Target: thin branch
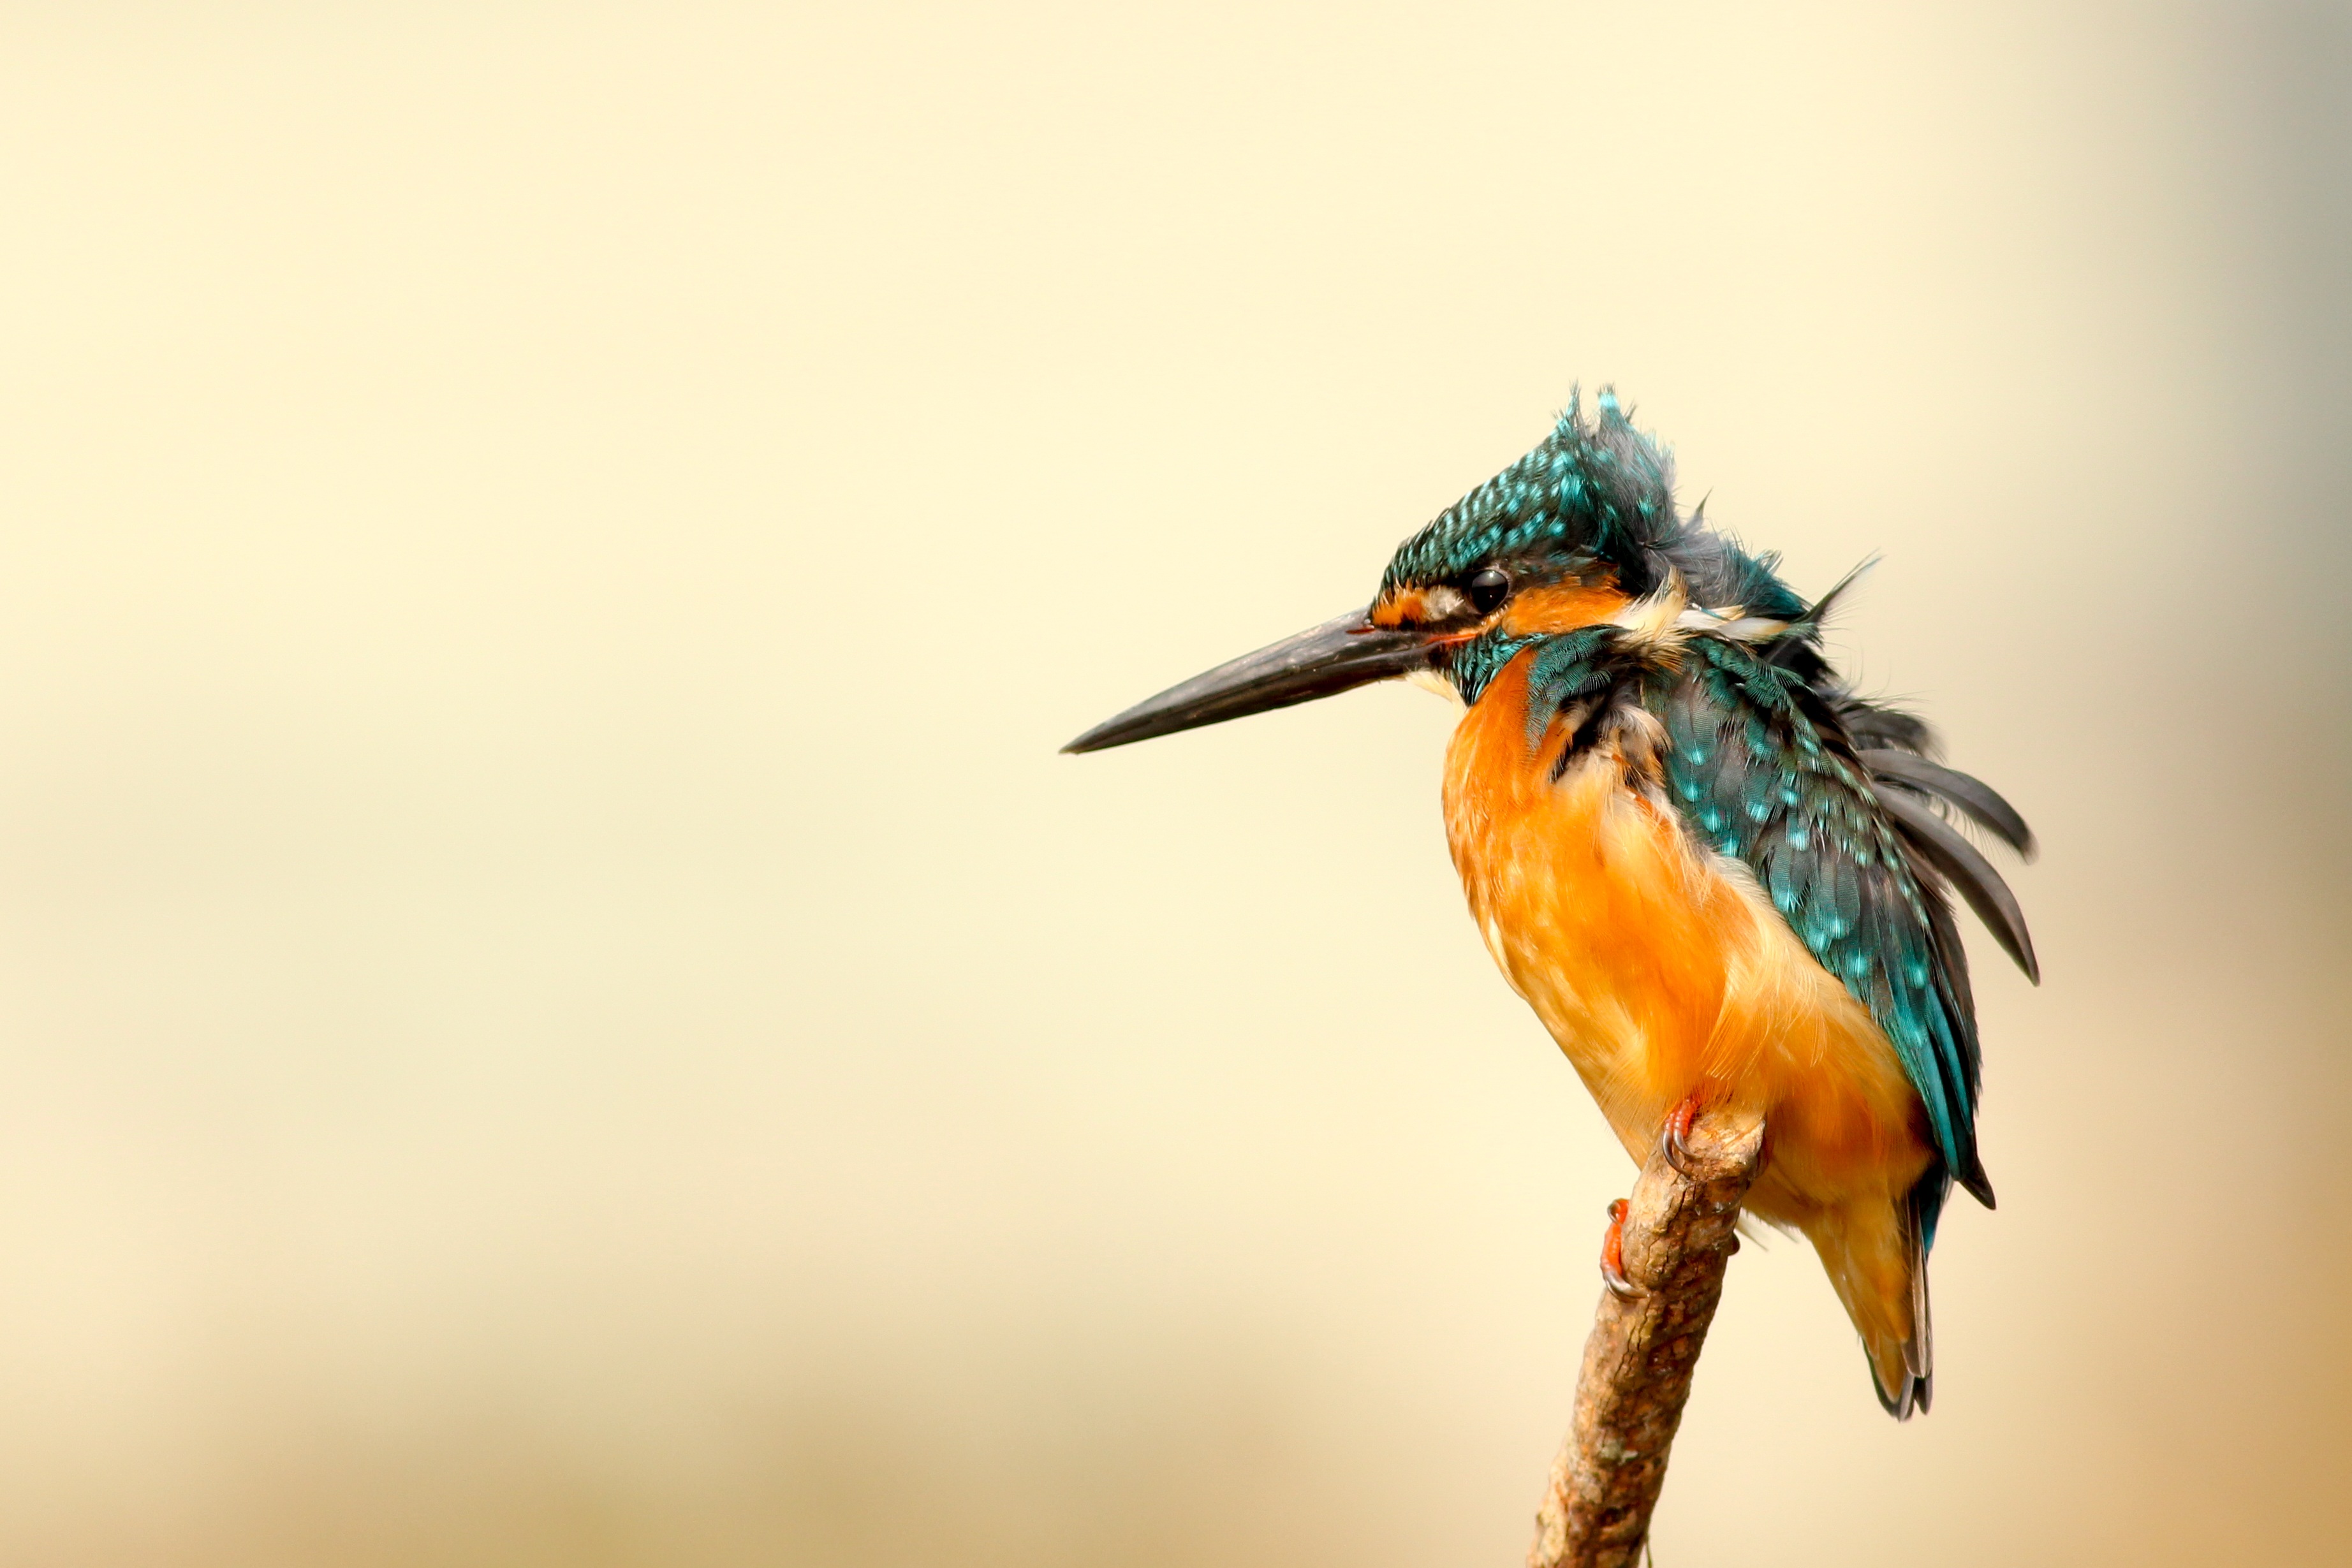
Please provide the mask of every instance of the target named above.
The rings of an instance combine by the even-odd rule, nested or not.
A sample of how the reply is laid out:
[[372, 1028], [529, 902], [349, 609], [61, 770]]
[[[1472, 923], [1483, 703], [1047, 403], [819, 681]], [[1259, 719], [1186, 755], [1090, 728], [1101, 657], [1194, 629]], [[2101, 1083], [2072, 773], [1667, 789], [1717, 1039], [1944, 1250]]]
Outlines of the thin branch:
[[1677, 1168], [1662, 1151], [1654, 1153], [1637, 1180], [1622, 1225], [1622, 1256], [1630, 1295], [1604, 1289], [1580, 1374], [1571, 1429], [1552, 1469], [1528, 1568], [1636, 1568], [1698, 1356], [1720, 1296], [1726, 1264], [1738, 1244], [1734, 1229], [1742, 1202], [1763, 1161], [1762, 1121], [1710, 1112], [1694, 1125]]

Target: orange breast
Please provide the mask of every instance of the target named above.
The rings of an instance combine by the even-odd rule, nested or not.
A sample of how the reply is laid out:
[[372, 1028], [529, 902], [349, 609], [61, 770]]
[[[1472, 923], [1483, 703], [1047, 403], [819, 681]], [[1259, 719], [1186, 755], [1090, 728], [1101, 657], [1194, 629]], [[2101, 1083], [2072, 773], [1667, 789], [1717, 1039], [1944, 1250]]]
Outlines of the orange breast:
[[1559, 1042], [1633, 1158], [1645, 1159], [1666, 1112], [1687, 1095], [1761, 1110], [1770, 1130], [1773, 1160], [1748, 1205], [1766, 1218], [1795, 1225], [1866, 1196], [1880, 1203], [1909, 1187], [1927, 1164], [1924, 1113], [1887, 1041], [1861, 1005], [1813, 959], [1741, 867], [1693, 842], [1671, 806], [1635, 787], [1613, 751], [1579, 758], [1558, 782], [1550, 775], [1568, 737], [1556, 727], [1530, 745], [1527, 724], [1526, 653], [1497, 675], [1459, 725], [1447, 755], [1444, 799], [1449, 843], [1474, 915], [1499, 967]]

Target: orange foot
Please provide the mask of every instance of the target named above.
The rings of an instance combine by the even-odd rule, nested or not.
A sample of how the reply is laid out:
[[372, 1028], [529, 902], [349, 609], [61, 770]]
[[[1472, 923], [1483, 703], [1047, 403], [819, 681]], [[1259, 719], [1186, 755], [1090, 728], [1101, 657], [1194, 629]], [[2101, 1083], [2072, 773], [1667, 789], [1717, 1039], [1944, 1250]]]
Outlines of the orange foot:
[[1627, 1200], [1618, 1199], [1609, 1205], [1610, 1225], [1605, 1234], [1600, 1259], [1600, 1270], [1606, 1288], [1620, 1300], [1632, 1300], [1642, 1292], [1626, 1276], [1623, 1267], [1622, 1244], [1622, 1227], [1629, 1207]]
[[1698, 1097], [1694, 1094], [1682, 1099], [1666, 1115], [1661, 1133], [1661, 1149], [1671, 1165], [1685, 1176], [1690, 1176], [1688, 1136], [1702, 1105]]

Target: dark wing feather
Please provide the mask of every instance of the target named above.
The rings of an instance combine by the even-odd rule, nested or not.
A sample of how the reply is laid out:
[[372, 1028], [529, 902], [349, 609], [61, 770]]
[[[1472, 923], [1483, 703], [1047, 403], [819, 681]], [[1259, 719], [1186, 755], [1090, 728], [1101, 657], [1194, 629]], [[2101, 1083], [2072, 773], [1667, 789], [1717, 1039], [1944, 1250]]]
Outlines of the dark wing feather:
[[2031, 861], [2038, 850], [2029, 825], [2001, 795], [1975, 778], [1906, 750], [1879, 748], [1860, 750], [1857, 757], [1875, 779], [1896, 782], [1948, 802]]
[[1880, 801], [1899, 825], [1908, 842], [1955, 886], [2001, 946], [2033, 982], [2039, 984], [2038, 963], [2019, 903], [1993, 866], [1965, 837], [1924, 804], [1900, 789], [1881, 793]]
[[1924, 756], [1934, 751], [1937, 743], [1931, 727], [1920, 717], [1878, 702], [1864, 699], [1836, 685], [1833, 677], [1827, 675], [1811, 683], [1830, 705], [1840, 725], [1857, 747], [1899, 749]]
[[1690, 830], [1721, 854], [1742, 861], [1809, 951], [1865, 1006], [1888, 1038], [1926, 1108], [1946, 1174], [1931, 1179], [1937, 1191], [1917, 1195], [1929, 1235], [1945, 1182], [1955, 1178], [1989, 1204], [1991, 1194], [1977, 1153], [1974, 1121], [1979, 1081], [1978, 1040], [1964, 960], [1934, 876], [1915, 861], [1910, 833], [1872, 784], [1832, 706], [1798, 674], [1727, 639], [1692, 638], [1679, 671], [1658, 674], [1645, 700], [1668, 730], [1665, 781]]

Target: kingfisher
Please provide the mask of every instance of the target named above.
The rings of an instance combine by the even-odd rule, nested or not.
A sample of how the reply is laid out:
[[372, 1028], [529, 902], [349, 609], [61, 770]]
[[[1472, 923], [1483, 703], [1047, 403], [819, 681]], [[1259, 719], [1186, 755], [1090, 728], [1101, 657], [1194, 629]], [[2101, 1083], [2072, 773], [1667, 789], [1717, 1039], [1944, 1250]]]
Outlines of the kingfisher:
[[[1990, 1208], [1995, 1197], [1977, 1145], [1981, 1058], [1969, 970], [1950, 902], [1956, 893], [2034, 983], [2040, 969], [2018, 901], [1962, 823], [2030, 860], [2035, 841], [2019, 812], [1983, 782], [1938, 762], [1937, 737], [1920, 717], [1858, 693], [1823, 653], [1823, 620], [1860, 570], [1810, 604], [1782, 580], [1777, 553], [1755, 553], [1675, 501], [1672, 458], [1603, 388], [1589, 418], [1575, 394], [1545, 441], [1402, 542], [1369, 604], [1182, 683], [1085, 732], [1063, 749], [1089, 752], [1302, 703], [1390, 678], [1428, 685], [1463, 707], [1445, 755], [1442, 800], [1449, 851], [1490, 956], [1561, 1049], [1637, 1165], [1655, 1147], [1677, 1160], [1696, 1114], [1716, 1108], [1762, 1117], [1769, 1151], [1747, 1211], [1810, 1239], [1862, 1341], [1875, 1395], [1897, 1420], [1929, 1408], [1934, 1383], [1927, 1260], [1955, 1185]], [[1601, 1256], [1608, 1288], [1625, 1294], [1616, 1207]]]

